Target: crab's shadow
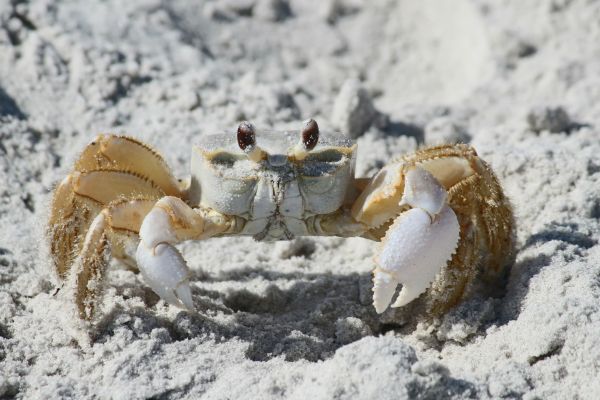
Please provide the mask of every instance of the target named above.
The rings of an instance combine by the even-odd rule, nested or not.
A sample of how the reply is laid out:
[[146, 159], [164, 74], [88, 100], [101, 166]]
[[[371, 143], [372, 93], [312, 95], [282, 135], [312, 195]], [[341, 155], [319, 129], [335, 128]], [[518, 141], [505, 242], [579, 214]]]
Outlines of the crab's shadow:
[[128, 329], [140, 337], [146, 337], [156, 328], [167, 329], [171, 342], [198, 337], [209, 337], [213, 340], [222, 341], [237, 338], [249, 343], [246, 354], [249, 359], [262, 361], [279, 356], [291, 361], [301, 359], [315, 361], [328, 358], [340, 347], [370, 335], [379, 334], [390, 327], [383, 324], [371, 305], [371, 275], [368, 271], [362, 274], [353, 273], [345, 275], [340, 274], [273, 271], [266, 266], [265, 268], [242, 268], [221, 273], [217, 276], [207, 276], [199, 271], [193, 272], [192, 281], [200, 280], [209, 284], [224, 282], [236, 287], [255, 279], [273, 282], [259, 292], [253, 292], [247, 289], [211, 290], [193, 285], [192, 290], [197, 312], [181, 311], [174, 317], [159, 316], [155, 307], [159, 302], [158, 297], [148, 288], [140, 286], [139, 282], [121, 283], [113, 286], [117, 296], [142, 298], [144, 306], [132, 307], [113, 306], [96, 325], [96, 341], [102, 342], [109, 339], [118, 329]]
[[[351, 272], [344, 274], [328, 272], [310, 272], [319, 268], [319, 258], [313, 256], [315, 249], [313, 241], [300, 241], [278, 256], [283, 259], [295, 258], [298, 262], [293, 262], [284, 269], [277, 260], [266, 257], [257, 265], [242, 265], [237, 268], [206, 272], [199, 268], [192, 269], [190, 278], [195, 311], [183, 311], [173, 314], [174, 309], [166, 306], [152, 290], [132, 275], [122, 275], [109, 284], [115, 296], [135, 300], [125, 302], [129, 306], [112, 306], [97, 326], [97, 341], [109, 340], [116, 330], [124, 328], [131, 331], [140, 338], [148, 338], [156, 327], [168, 331], [169, 342], [204, 337], [218, 341], [236, 338], [248, 344], [246, 354], [249, 359], [261, 361], [281, 356], [290, 361], [301, 359], [316, 361], [330, 358], [338, 348], [367, 336], [383, 334], [391, 330], [401, 335], [413, 333], [419, 323], [428, 322], [424, 299], [418, 299], [401, 308], [389, 309], [379, 316], [372, 306], [372, 274], [367, 266], [363, 272]], [[495, 323], [497, 313], [487, 307], [490, 303], [499, 308], [502, 302], [487, 302], [490, 296], [497, 297], [498, 293], [478, 290], [479, 296], [468, 300], [444, 317], [442, 323], [474, 323], [478, 326], [470, 331], [476, 336], [483, 333], [488, 323]], [[431, 347], [442, 346], [432, 334]]]
[[[372, 305], [371, 272], [342, 274], [324, 273], [312, 273], [301, 270], [288, 272], [277, 271], [272, 265], [262, 267], [248, 267], [221, 272], [217, 275], [208, 276], [199, 270], [194, 270], [191, 281], [205, 283], [206, 288], [201, 285], [193, 285], [192, 290], [197, 312], [181, 311], [174, 317], [157, 316], [155, 306], [160, 300], [150, 289], [133, 282], [114, 286], [118, 295], [142, 297], [145, 306], [126, 309], [115, 307], [105, 315], [98, 325], [98, 340], [102, 341], [113, 335], [115, 330], [124, 325], [141, 337], [146, 337], [156, 328], [164, 328], [169, 333], [169, 342], [201, 337], [205, 337], [218, 342], [237, 338], [249, 344], [245, 355], [251, 360], [262, 361], [281, 356], [290, 361], [302, 359], [309, 361], [323, 360], [332, 356], [338, 348], [370, 335], [379, 335], [391, 330], [401, 334], [411, 333], [416, 328], [418, 301], [402, 309], [392, 309], [382, 315], [376, 314]], [[271, 283], [257, 291], [248, 290], [256, 280]], [[236, 289], [220, 290], [206, 289], [211, 286], [223, 284]], [[483, 325], [479, 331], [485, 331]], [[460, 314], [460, 308], [455, 312]]]
[[[552, 264], [554, 257], [562, 257], [566, 263], [571, 261], [573, 257], [581, 256], [586, 250], [595, 246], [598, 242], [596, 238], [580, 230], [579, 226], [575, 223], [549, 223], [545, 229], [528, 236], [517, 250], [517, 254], [523, 253], [522, 257], [516, 261], [511, 271], [511, 275], [508, 283], [498, 324], [504, 325], [514, 320], [518, 319], [525, 305], [525, 300], [529, 292], [531, 281], [546, 268]], [[547, 251], [536, 251], [544, 244], [549, 242], [557, 242], [550, 255]], [[572, 251], [566, 251], [566, 247], [571, 247]]]
[[247, 355], [251, 360], [263, 360], [282, 355], [288, 360], [304, 359], [314, 361], [327, 358], [340, 347], [365, 336], [380, 333], [380, 322], [370, 303], [370, 273], [345, 275], [337, 274], [296, 272], [288, 273], [261, 269], [248, 268], [230, 271], [218, 279], [242, 281], [258, 275], [263, 279], [278, 283], [269, 285], [267, 289], [259, 295], [245, 289], [228, 292], [223, 298], [223, 303], [234, 312], [235, 330], [236, 335], [251, 342]]

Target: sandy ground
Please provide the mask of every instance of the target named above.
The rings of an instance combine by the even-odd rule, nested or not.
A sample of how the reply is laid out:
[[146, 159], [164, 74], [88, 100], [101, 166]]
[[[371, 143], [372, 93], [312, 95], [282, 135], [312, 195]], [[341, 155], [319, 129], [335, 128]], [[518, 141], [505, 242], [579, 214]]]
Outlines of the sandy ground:
[[[237, 398], [346, 399], [461, 398], [600, 399], [600, 2], [587, 0], [367, 1], [354, 0], [102, 1], [0, 0], [0, 398]], [[202, 135], [225, 129], [232, 131], [240, 120], [249, 119], [259, 126], [278, 128], [297, 127], [307, 116], [317, 118], [323, 128], [341, 129], [359, 138], [358, 174], [370, 175], [393, 157], [430, 142], [469, 141], [497, 172], [517, 211], [517, 257], [502, 298], [475, 295], [437, 323], [413, 325], [393, 312], [375, 315], [370, 298], [373, 243], [361, 239], [303, 238], [291, 242], [259, 243], [243, 237], [184, 244], [181, 248], [192, 269], [196, 314], [166, 306], [135, 274], [114, 263], [93, 346], [79, 347], [66, 302], [55, 290], [43, 236], [50, 190], [66, 175], [79, 151], [99, 132], [129, 133], [159, 149], [179, 176], [188, 174], [190, 144]]]

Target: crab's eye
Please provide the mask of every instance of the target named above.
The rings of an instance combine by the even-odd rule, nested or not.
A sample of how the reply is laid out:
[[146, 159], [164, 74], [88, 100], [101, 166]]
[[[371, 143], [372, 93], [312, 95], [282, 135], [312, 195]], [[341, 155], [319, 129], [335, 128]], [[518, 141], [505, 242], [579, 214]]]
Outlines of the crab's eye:
[[306, 150], [311, 150], [317, 145], [319, 137], [319, 129], [318, 125], [315, 120], [311, 119], [305, 121], [304, 126], [301, 132], [301, 139], [304, 146]]
[[245, 150], [250, 147], [254, 146], [256, 143], [255, 129], [253, 125], [248, 122], [244, 121], [238, 126], [237, 133], [237, 139], [239, 147], [243, 150]]

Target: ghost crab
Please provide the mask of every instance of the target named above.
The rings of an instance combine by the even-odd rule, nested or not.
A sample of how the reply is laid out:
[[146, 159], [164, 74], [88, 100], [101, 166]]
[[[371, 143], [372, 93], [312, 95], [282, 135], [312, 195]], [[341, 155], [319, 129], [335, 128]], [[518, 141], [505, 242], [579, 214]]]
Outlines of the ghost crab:
[[307, 120], [300, 132], [276, 132], [258, 131], [248, 122], [240, 123], [236, 134], [205, 135], [192, 150], [191, 179], [185, 182], [175, 178], [162, 158], [146, 145], [132, 138], [113, 135], [100, 135], [84, 149], [73, 170], [55, 189], [48, 231], [51, 242], [51, 254], [58, 277], [68, 283], [81, 319], [91, 320], [96, 313], [108, 262], [107, 248], [113, 256], [140, 270], [146, 282], [166, 302], [190, 310], [194, 308], [186, 262], [174, 245], [185, 240], [202, 240], [217, 236], [249, 235], [258, 240], [281, 240], [303, 235], [348, 237], [359, 236], [380, 242], [373, 279], [374, 307], [381, 314], [390, 304], [399, 284], [403, 286], [392, 307], [401, 307], [423, 294], [429, 315], [441, 315], [462, 299], [470, 283], [478, 274], [495, 275], [507, 265], [512, 247], [513, 218], [510, 206], [493, 172], [471, 147], [461, 144], [430, 147], [392, 161], [371, 178], [354, 179], [356, 145], [344, 136], [320, 133], [316, 121]]

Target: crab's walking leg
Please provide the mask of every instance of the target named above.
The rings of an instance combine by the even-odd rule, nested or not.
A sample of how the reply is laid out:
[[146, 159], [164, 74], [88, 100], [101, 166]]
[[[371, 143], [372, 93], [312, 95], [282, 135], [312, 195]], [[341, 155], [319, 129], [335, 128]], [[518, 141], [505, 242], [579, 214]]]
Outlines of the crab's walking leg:
[[78, 258], [71, 270], [69, 282], [72, 287], [78, 311], [81, 318], [88, 320], [93, 318], [103, 287], [103, 281], [108, 263], [107, 254], [108, 243], [114, 246], [128, 235], [139, 231], [142, 219], [151, 209], [156, 200], [151, 199], [135, 199], [137, 200], [124, 201], [114, 204], [104, 209], [93, 220], [83, 242], [82, 248]]
[[52, 212], [49, 225], [49, 231], [51, 239], [51, 248], [52, 256], [58, 277], [62, 280], [66, 278], [70, 267], [82, 249], [84, 234], [88, 230], [94, 215], [115, 200], [127, 198], [133, 199], [138, 198], [157, 199], [163, 196], [164, 192], [149, 180], [130, 173], [115, 171], [102, 171], [83, 172], [75, 171], [60, 184], [55, 193], [52, 205]]
[[51, 256], [58, 278], [63, 281], [82, 248], [84, 237], [95, 215], [112, 201], [119, 198], [136, 198], [141, 195], [153, 196], [157, 199], [165, 195], [182, 195], [181, 186], [159, 154], [144, 144], [134, 139], [121, 136], [100, 134], [84, 150], [75, 163], [74, 171], [57, 186], [52, 201], [48, 232], [50, 238]]
[[77, 246], [80, 236], [89, 222], [89, 210], [83, 207], [78, 207], [77, 200], [73, 190], [73, 178], [70, 174], [58, 185], [55, 191], [51, 207], [51, 214], [48, 227], [48, 233], [50, 237], [50, 247], [51, 255], [57, 276], [61, 279], [65, 278], [69, 267], [72, 263], [76, 255], [74, 248]]
[[127, 172], [150, 179], [168, 195], [180, 195], [180, 190], [178, 181], [172, 174], [169, 168], [161, 156], [148, 146], [131, 137], [100, 134], [85, 148], [75, 165], [75, 171], [113, 170]]
[[460, 228], [456, 214], [447, 204], [447, 191], [428, 171], [415, 166], [406, 173], [404, 191], [400, 205], [411, 205], [411, 209], [401, 214], [390, 227], [382, 241], [380, 252], [376, 257], [377, 266], [374, 272], [374, 305], [378, 313], [384, 312], [390, 303], [399, 283], [403, 284], [402, 289], [392, 307], [400, 307], [412, 301], [426, 290], [439, 272], [451, 258], [457, 247]]
[[[511, 205], [503, 193], [499, 182], [487, 164], [475, 158], [474, 167], [476, 173], [452, 186], [448, 191], [449, 202], [459, 218], [461, 228], [459, 245], [447, 268], [448, 278], [437, 280], [431, 288], [431, 295], [429, 307], [433, 315], [441, 315], [457, 304], [464, 296], [472, 281], [477, 277], [496, 288], [508, 271], [508, 266], [512, 264], [514, 253], [514, 223]], [[481, 274], [477, 273], [481, 265]]]
[[228, 231], [235, 225], [235, 218], [225, 216], [217, 212], [200, 209], [193, 209], [179, 198], [173, 197], [163, 197], [154, 207], [144, 220], [140, 230], [140, 241], [136, 254], [138, 266], [148, 285], [163, 299], [170, 304], [190, 309], [194, 309], [189, 284], [189, 270], [184, 259], [173, 245], [186, 240], [196, 240], [208, 238]]

